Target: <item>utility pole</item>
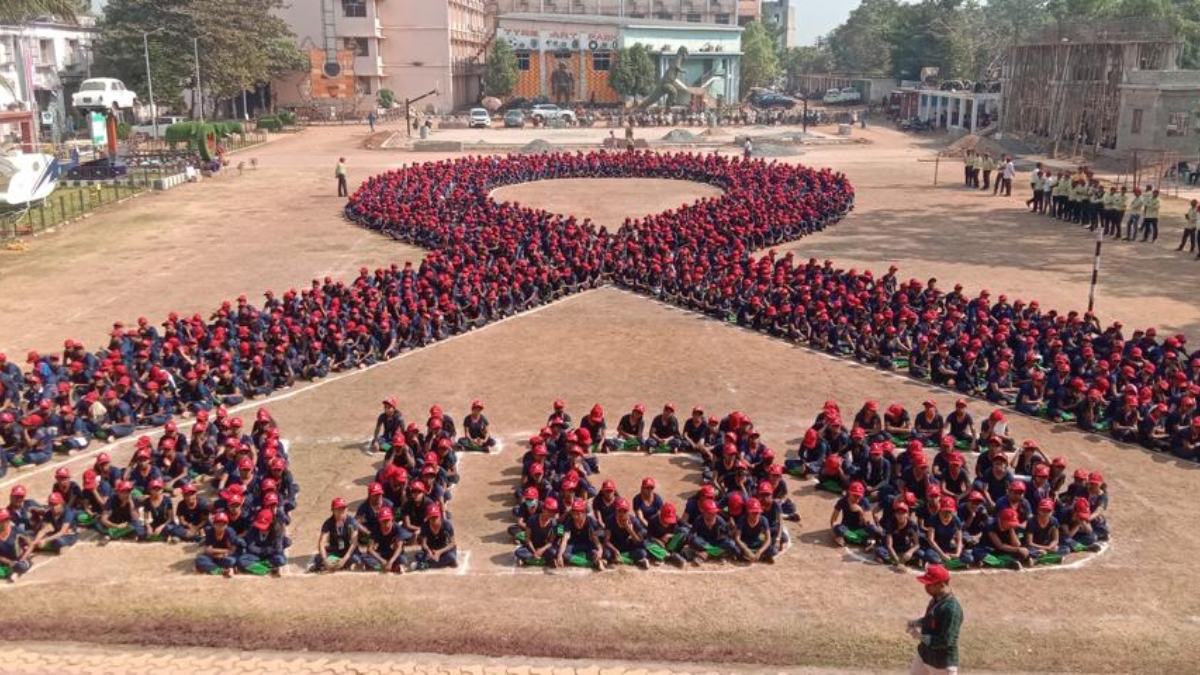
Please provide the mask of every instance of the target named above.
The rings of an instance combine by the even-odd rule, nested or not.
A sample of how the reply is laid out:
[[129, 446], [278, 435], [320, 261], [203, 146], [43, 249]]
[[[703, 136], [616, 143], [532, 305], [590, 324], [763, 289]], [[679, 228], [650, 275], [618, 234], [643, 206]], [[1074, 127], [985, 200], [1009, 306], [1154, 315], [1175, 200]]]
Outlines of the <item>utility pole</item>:
[[154, 31], [142, 31], [144, 47], [144, 52], [148, 92], [154, 138], [158, 139], [157, 119], [152, 84], [152, 80], [149, 51], [148, 50], [148, 35], [162, 29], [157, 29]]
[[200, 65], [198, 47], [198, 37], [192, 37], [193, 43], [195, 67], [195, 90], [194, 95], [197, 105], [199, 119], [200, 123], [204, 121], [204, 106], [200, 72]]
[[1097, 228], [1095, 238], [1095, 247], [1094, 260], [1088, 302], [1088, 313], [1092, 313], [1094, 310], [1096, 289], [1097, 287], [1101, 261], [1101, 253], [1103, 241], [1103, 231]]

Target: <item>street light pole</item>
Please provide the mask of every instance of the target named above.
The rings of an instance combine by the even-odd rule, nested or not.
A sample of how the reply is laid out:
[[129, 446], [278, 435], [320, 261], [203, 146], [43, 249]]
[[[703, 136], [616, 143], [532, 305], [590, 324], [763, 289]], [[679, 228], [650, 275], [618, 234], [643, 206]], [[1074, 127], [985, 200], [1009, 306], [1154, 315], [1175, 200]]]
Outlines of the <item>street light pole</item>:
[[154, 138], [158, 139], [157, 121], [152, 84], [152, 79], [148, 46], [148, 35], [152, 32], [158, 31], [142, 31], [143, 37], [145, 62], [148, 92]]
[[1088, 308], [1087, 310], [1089, 314], [1094, 311], [1095, 297], [1101, 260], [1101, 253], [1103, 241], [1103, 233], [1100, 229], [1096, 229], [1094, 260], [1088, 302]]
[[193, 42], [195, 66], [195, 88], [194, 96], [196, 100], [200, 123], [204, 121], [204, 115], [201, 79], [200, 74], [200, 65], [198, 49], [198, 37], [193, 37]]

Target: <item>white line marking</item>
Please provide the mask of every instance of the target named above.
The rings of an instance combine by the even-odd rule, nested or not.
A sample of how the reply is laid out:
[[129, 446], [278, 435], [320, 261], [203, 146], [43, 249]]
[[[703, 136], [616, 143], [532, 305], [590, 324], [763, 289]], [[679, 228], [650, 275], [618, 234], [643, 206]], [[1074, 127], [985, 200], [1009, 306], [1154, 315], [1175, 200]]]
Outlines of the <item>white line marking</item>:
[[[421, 348], [406, 351], [389, 360], [380, 362], [364, 368], [339, 373], [315, 382], [310, 382], [281, 394], [273, 395], [264, 399], [249, 401], [229, 409], [231, 415], [277, 403], [347, 378], [363, 374], [374, 369], [396, 363], [406, 358], [465, 337], [479, 333], [488, 329], [522, 317], [528, 316], [599, 289], [585, 289], [574, 294], [565, 296], [534, 308], [493, 322], [471, 331], [454, 335]], [[80, 454], [74, 454], [65, 459], [46, 463], [29, 470], [19, 470], [8, 478], [0, 481], [0, 488], [4, 488], [35, 476], [94, 457], [102, 452], [110, 452], [136, 442], [137, 436], [162, 433], [161, 426], [138, 431], [126, 438], [110, 443], [95, 442], [96, 447]], [[194, 418], [175, 420], [180, 430], [192, 427], [195, 422]]]
[[[1088, 552], [1082, 557], [1068, 563], [1044, 565], [1036, 565], [1032, 567], [1023, 568], [1021, 573], [1079, 569], [1095, 560], [1109, 550], [1109, 542], [1101, 542], [1101, 550], [1097, 552]], [[899, 570], [912, 575], [922, 575], [922, 570], [906, 566], [898, 567], [885, 565], [877, 561], [872, 555], [868, 555], [859, 550], [843, 547], [843, 551], [849, 556], [859, 561], [875, 567], [888, 567]], [[1017, 572], [1013, 570], [990, 568], [973, 568], [962, 570], [956, 570], [952, 573], [956, 576], [970, 574], [985, 574], [993, 572]], [[1068, 555], [1080, 555], [1075, 552]]]

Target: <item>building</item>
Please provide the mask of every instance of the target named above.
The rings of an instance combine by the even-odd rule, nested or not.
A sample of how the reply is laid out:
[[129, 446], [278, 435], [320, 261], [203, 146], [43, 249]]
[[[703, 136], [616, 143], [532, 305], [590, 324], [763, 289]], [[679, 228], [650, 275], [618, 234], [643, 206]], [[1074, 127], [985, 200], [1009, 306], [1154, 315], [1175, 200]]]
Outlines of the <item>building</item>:
[[1169, 71], [1136, 70], [1126, 72], [1119, 87], [1120, 95], [1119, 115], [1116, 128], [1116, 151], [1128, 154], [1138, 150], [1161, 151], [1174, 154], [1181, 159], [1195, 163], [1198, 146], [1196, 137], [1200, 120], [1200, 71], [1183, 70]]
[[[618, 103], [622, 98], [608, 86], [608, 74], [615, 63], [616, 50], [639, 43], [646, 47], [660, 74], [666, 73], [682, 47], [687, 50], [682, 79], [692, 90], [692, 104], [712, 106], [738, 99], [741, 29], [735, 26], [652, 20], [620, 16], [514, 13], [499, 16], [496, 38], [506, 40], [516, 52], [520, 74], [514, 96], [529, 98], [543, 97], [558, 102]], [[564, 83], [571, 95], [558, 98], [556, 86]]]
[[694, 23], [713, 23], [729, 25], [743, 25], [762, 16], [761, 0], [493, 0], [497, 15], [520, 13], [588, 15]]
[[917, 95], [917, 106], [915, 115], [919, 120], [932, 122], [933, 128], [960, 129], [975, 133], [990, 126], [997, 121], [1002, 103], [1002, 94], [968, 91], [918, 90]]
[[82, 15], [76, 25], [49, 20], [33, 21], [21, 26], [0, 26], [0, 76], [6, 86], [0, 86], [0, 136], [6, 143], [17, 139], [26, 142], [31, 131], [35, 138], [55, 141], [74, 131], [78, 125], [70, 104], [70, 96], [90, 73], [91, 47], [96, 38], [95, 19]]
[[[1049, 27], [1008, 50], [1002, 82], [1003, 99], [1001, 127], [1004, 133], [1040, 139], [1050, 143], [1052, 155], [1061, 152], [1074, 156], [1084, 149], [1115, 149], [1121, 145], [1120, 135], [1131, 128], [1133, 120], [1132, 110], [1124, 126], [1119, 124], [1124, 93], [1121, 86], [1134, 71], [1177, 71], [1183, 44], [1169, 24], [1152, 20], [1138, 21], [1121, 20]], [[1135, 75], [1134, 82], [1143, 83], [1145, 78]], [[1129, 97], [1141, 97], [1130, 88]]]
[[286, 20], [313, 63], [311, 72], [294, 74], [271, 85], [278, 107], [328, 109], [335, 114], [372, 110], [381, 88], [391, 90], [397, 102], [437, 90], [418, 105], [438, 113], [471, 105], [479, 99], [485, 51], [490, 38], [485, 0], [448, 0], [409, 2], [390, 0], [307, 0], [292, 2], [277, 12]]
[[776, 24], [781, 29], [780, 42], [782, 47], [794, 47], [799, 45], [798, 36], [797, 14], [791, 0], [767, 0], [762, 3], [762, 21], [767, 24]]

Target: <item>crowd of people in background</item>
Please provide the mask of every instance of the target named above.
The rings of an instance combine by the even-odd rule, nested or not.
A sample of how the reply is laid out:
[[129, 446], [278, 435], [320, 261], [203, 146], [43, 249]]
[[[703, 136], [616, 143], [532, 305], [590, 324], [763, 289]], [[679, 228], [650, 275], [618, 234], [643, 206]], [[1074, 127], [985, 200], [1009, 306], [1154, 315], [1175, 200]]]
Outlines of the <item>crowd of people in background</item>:
[[60, 554], [78, 543], [84, 534], [93, 533], [100, 546], [112, 541], [180, 543], [196, 546], [195, 571], [202, 574], [277, 576], [287, 561], [288, 531], [299, 488], [289, 468], [287, 445], [269, 411], [260, 407], [250, 428], [246, 428], [243, 420], [221, 408], [199, 411], [188, 436], [169, 421], [160, 437], [139, 436], [128, 465], [117, 466], [108, 452], [101, 452], [90, 467], [77, 477], [66, 466], [55, 469], [53, 486], [44, 501], [30, 497], [25, 485], [12, 486], [7, 505], [0, 509], [0, 575], [12, 582], [30, 570], [38, 556]]

